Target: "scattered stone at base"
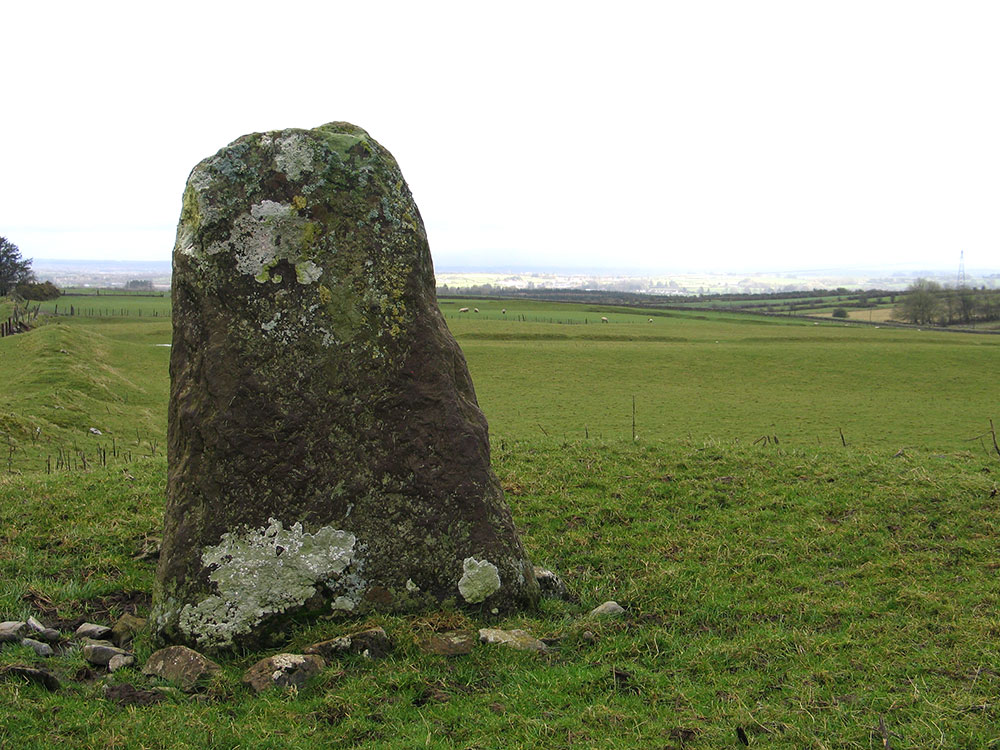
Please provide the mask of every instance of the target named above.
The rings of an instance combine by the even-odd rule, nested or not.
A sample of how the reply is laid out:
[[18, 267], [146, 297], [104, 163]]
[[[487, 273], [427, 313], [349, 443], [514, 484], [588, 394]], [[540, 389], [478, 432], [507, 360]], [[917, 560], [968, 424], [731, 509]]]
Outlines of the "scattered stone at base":
[[426, 653], [451, 657], [470, 654], [477, 640], [476, 633], [468, 630], [455, 630], [433, 634], [421, 642], [420, 647]]
[[98, 640], [102, 640], [108, 638], [112, 632], [111, 628], [103, 625], [86, 622], [82, 624], [75, 630], [74, 635], [77, 638], [88, 638]]
[[540, 653], [548, 653], [549, 649], [543, 642], [520, 629], [515, 629], [508, 631], [498, 629], [484, 628], [479, 630], [479, 638], [480, 642], [488, 644], [509, 646], [518, 650], [533, 651]]
[[32, 638], [23, 638], [21, 641], [21, 645], [31, 648], [39, 657], [48, 657], [53, 656], [54, 653], [52, 647], [48, 644]]
[[558, 575], [554, 572], [545, 568], [534, 566], [534, 575], [540, 587], [541, 596], [548, 598], [554, 598], [559, 599], [566, 598], [567, 594], [567, 589], [564, 583]]
[[107, 664], [109, 672], [114, 672], [120, 669], [132, 666], [135, 664], [136, 660], [134, 655], [130, 654], [119, 654], [112, 657]]
[[27, 619], [26, 624], [29, 629], [37, 633], [46, 629], [42, 623], [32, 616]]
[[121, 647], [128, 645], [133, 639], [135, 635], [139, 632], [146, 626], [147, 620], [130, 614], [126, 613], [117, 621], [111, 630], [110, 637], [113, 643]]
[[12, 642], [19, 643], [24, 635], [28, 625], [23, 621], [5, 621], [0, 623], [0, 643], [7, 642]]
[[141, 690], [130, 684], [121, 684], [107, 685], [104, 692], [105, 698], [122, 706], [136, 705], [141, 706], [147, 706], [162, 702], [166, 697], [155, 690]]
[[613, 601], [607, 601], [595, 608], [590, 612], [589, 616], [594, 617], [616, 617], [625, 613], [625, 610], [617, 602]]
[[585, 630], [581, 636], [582, 640], [587, 643], [594, 643], [597, 641], [597, 637], [594, 633], [589, 630]]
[[219, 672], [221, 666], [194, 650], [184, 646], [171, 646], [159, 650], [153, 653], [142, 668], [142, 674], [155, 676], [173, 682], [186, 692], [194, 690], [200, 680]]
[[124, 650], [107, 643], [93, 642], [83, 645], [83, 656], [85, 660], [92, 664], [99, 666], [107, 666], [112, 658], [118, 655], [126, 655], [129, 653]]
[[379, 658], [388, 654], [393, 648], [392, 641], [381, 627], [376, 627], [313, 644], [304, 649], [304, 654], [317, 655], [327, 659], [350, 653], [361, 654], [370, 658]]
[[0, 679], [7, 679], [12, 677], [19, 678], [42, 685], [50, 691], [58, 690], [61, 686], [57, 677], [47, 671], [22, 665], [8, 665], [0, 668]]
[[243, 677], [243, 682], [249, 685], [259, 692], [275, 687], [284, 688], [302, 688], [309, 678], [319, 673], [326, 665], [325, 659], [312, 653], [307, 655], [282, 653], [263, 659], [251, 667]]

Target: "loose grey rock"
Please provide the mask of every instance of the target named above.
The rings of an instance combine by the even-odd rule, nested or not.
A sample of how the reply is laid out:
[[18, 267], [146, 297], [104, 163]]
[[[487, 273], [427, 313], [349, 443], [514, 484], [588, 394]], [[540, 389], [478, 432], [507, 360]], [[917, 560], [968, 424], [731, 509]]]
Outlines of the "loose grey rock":
[[107, 665], [109, 672], [114, 672], [120, 669], [132, 666], [135, 664], [136, 660], [135, 656], [131, 654], [117, 654], [112, 656]]
[[126, 655], [129, 653], [121, 649], [111, 645], [106, 645], [99, 643], [88, 643], [83, 646], [83, 656], [85, 660], [92, 664], [99, 666], [107, 666], [113, 657], [119, 655]]
[[487, 422], [478, 406], [466, 362], [437, 305], [431, 257], [420, 213], [393, 157], [364, 130], [346, 123], [331, 123], [312, 130], [293, 129], [246, 135], [195, 166], [185, 188], [173, 256], [173, 327], [169, 421], [167, 508], [150, 624], [156, 640], [211, 649], [258, 646], [292, 617], [323, 613], [436, 609], [447, 599], [502, 613], [537, 604], [538, 587], [491, 464]]
[[52, 647], [48, 644], [32, 638], [23, 638], [20, 645], [32, 648], [39, 657], [51, 657], [54, 653]]
[[143, 674], [156, 676], [173, 682], [186, 692], [194, 690], [200, 680], [210, 677], [222, 669], [218, 664], [186, 646], [173, 646], [158, 650], [151, 655], [141, 670]]
[[593, 632], [589, 630], [585, 630], [581, 635], [582, 640], [587, 643], [591, 644], [597, 642], [597, 636]]
[[27, 629], [27, 624], [23, 621], [5, 621], [0, 623], [0, 643], [7, 642], [12, 642], [19, 643], [23, 637]]
[[361, 654], [371, 658], [379, 658], [388, 654], [393, 649], [393, 643], [381, 627], [376, 627], [310, 645], [304, 649], [304, 654], [315, 654], [329, 660], [339, 655], [350, 653]]
[[7, 665], [0, 667], [0, 679], [19, 678], [40, 684], [50, 691], [58, 690], [61, 686], [59, 679], [53, 674], [47, 671], [22, 665]]
[[44, 628], [43, 630], [39, 631], [35, 634], [38, 639], [51, 644], [58, 643], [62, 638], [61, 632], [53, 628]]
[[29, 630], [36, 632], [41, 632], [39, 631], [45, 630], [45, 626], [38, 620], [32, 616], [28, 618], [26, 623]]
[[588, 615], [592, 617], [616, 617], [625, 613], [624, 609], [614, 601], [607, 601], [592, 610]]
[[127, 613], [120, 617], [113, 627], [110, 635], [112, 642], [120, 647], [124, 647], [130, 643], [136, 634], [145, 628], [147, 620]]
[[484, 628], [479, 630], [479, 638], [482, 643], [507, 646], [518, 650], [533, 651], [540, 653], [548, 653], [549, 649], [543, 642], [521, 629], [515, 629], [508, 631], [498, 629]]
[[276, 687], [285, 688], [289, 687], [302, 688], [309, 678], [319, 673], [327, 665], [323, 658], [314, 654], [294, 654], [282, 653], [264, 659], [252, 666], [244, 676], [243, 681], [259, 692]]
[[426, 653], [452, 657], [470, 654], [477, 641], [477, 635], [474, 631], [462, 630], [454, 630], [445, 632], [433, 634], [421, 642], [420, 647]]
[[103, 625], [92, 623], [83, 623], [74, 631], [74, 636], [78, 638], [88, 638], [96, 640], [102, 640], [107, 638], [111, 635], [112, 629]]
[[534, 575], [539, 585], [542, 597], [561, 599], [567, 597], [567, 589], [565, 584], [555, 572], [538, 566], [534, 566]]
[[163, 701], [165, 697], [155, 690], [141, 690], [130, 684], [125, 683], [121, 684], [110, 684], [105, 687], [105, 698], [119, 705], [126, 706], [136, 705], [141, 706], [152, 705]]

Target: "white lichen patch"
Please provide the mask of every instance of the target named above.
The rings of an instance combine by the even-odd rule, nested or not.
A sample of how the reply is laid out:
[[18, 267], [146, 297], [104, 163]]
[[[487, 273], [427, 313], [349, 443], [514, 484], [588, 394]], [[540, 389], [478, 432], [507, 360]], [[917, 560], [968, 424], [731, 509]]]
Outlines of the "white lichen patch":
[[463, 562], [463, 575], [458, 583], [459, 592], [468, 603], [479, 603], [500, 589], [501, 583], [497, 567], [485, 559], [481, 561], [473, 557], [468, 557]]
[[292, 180], [298, 180], [304, 171], [311, 171], [313, 167], [313, 158], [310, 140], [301, 134], [293, 133], [279, 138], [278, 143], [279, 151], [275, 158], [276, 165]]
[[407, 579], [405, 586], [407, 591], [411, 593], [417, 593], [420, 591], [420, 587], [411, 579]]
[[218, 595], [210, 596], [196, 605], [188, 604], [180, 611], [179, 628], [204, 647], [224, 647], [232, 644], [235, 637], [247, 633], [265, 617], [302, 604], [315, 593], [315, 586], [341, 574], [353, 560], [356, 541], [355, 535], [327, 526], [312, 534], [304, 533], [300, 522], [285, 530], [280, 521], [270, 518], [268, 527], [224, 534], [218, 545], [204, 549], [202, 556], [203, 566], [213, 569], [208, 578], [216, 584]]
[[297, 282], [301, 284], [308, 284], [319, 280], [322, 274], [322, 268], [316, 264], [310, 261], [304, 261], [296, 264], [295, 269]]

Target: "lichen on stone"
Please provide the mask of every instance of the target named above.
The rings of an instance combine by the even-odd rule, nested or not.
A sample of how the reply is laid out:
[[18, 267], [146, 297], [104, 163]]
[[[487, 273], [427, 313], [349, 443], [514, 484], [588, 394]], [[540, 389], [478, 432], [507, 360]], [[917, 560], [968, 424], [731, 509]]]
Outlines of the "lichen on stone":
[[268, 614], [279, 613], [304, 603], [315, 593], [315, 587], [341, 574], [354, 559], [356, 539], [353, 534], [327, 526], [312, 534], [304, 532], [300, 522], [284, 530], [281, 521], [271, 518], [266, 528], [224, 533], [219, 544], [204, 550], [201, 563], [212, 570], [208, 578], [216, 584], [218, 595], [209, 596], [196, 605], [186, 604], [180, 613], [179, 628], [204, 647], [222, 647], [232, 644], [234, 637], [247, 633]]
[[463, 575], [458, 583], [459, 592], [468, 603], [480, 603], [500, 589], [501, 583], [497, 566], [486, 560], [478, 560], [474, 557], [468, 557], [463, 560]]

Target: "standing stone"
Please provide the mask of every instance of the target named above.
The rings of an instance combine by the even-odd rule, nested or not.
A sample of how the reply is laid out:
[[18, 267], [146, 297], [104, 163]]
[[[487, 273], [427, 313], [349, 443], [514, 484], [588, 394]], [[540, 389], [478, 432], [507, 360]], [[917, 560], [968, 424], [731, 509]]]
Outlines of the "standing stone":
[[158, 639], [212, 649], [259, 644], [292, 613], [414, 611], [449, 603], [503, 612], [537, 603], [538, 587], [490, 463], [487, 423], [478, 407], [466, 363], [437, 306], [431, 258], [420, 214], [393, 157], [364, 131], [347, 123], [333, 123], [311, 130], [284, 130], [242, 137], [195, 167], [186, 185], [174, 253], [168, 494], [163, 543], [154, 591], [153, 632]]

